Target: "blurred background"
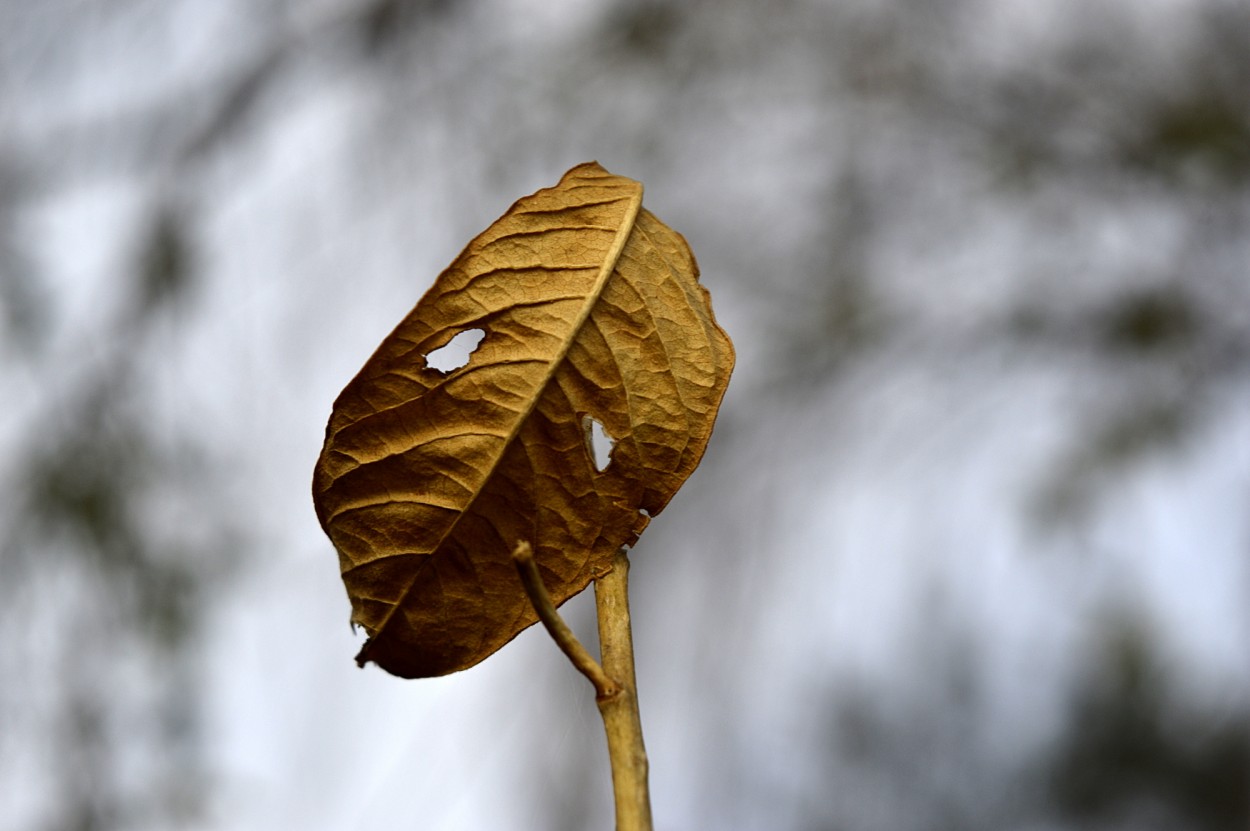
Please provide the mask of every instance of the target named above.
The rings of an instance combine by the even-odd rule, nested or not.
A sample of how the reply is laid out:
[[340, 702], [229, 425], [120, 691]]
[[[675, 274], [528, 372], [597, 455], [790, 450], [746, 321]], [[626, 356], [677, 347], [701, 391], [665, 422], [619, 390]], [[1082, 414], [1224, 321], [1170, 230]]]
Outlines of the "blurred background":
[[[612, 822], [606, 753], [591, 690], [540, 631], [530, 631], [479, 667], [447, 678], [406, 682], [351, 662], [358, 645], [333, 551], [313, 517], [309, 483], [333, 397], [465, 243], [519, 198], [590, 158], [647, 184], [646, 206], [689, 239], [739, 362], [704, 464], [634, 549], [633, 595], [640, 689], [658, 828], [841, 831], [1250, 828], [1250, 7], [1242, 0], [719, 0], [329, 0], [257, 3], [246, 0], [0, 3], [0, 828], [22, 831], [141, 829], [608, 829]], [[593, 602], [587, 592], [564, 607], [572, 623], [593, 644]]]

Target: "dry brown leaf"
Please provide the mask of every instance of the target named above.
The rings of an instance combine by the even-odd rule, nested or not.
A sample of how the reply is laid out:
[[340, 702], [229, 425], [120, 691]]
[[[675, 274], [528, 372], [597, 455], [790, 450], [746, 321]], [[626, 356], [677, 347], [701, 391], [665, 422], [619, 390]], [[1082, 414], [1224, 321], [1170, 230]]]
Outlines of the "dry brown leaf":
[[[370, 636], [357, 658], [404, 677], [437, 676], [475, 665], [537, 620], [510, 558], [517, 541], [529, 541], [553, 600], [563, 603], [609, 567], [616, 549], [632, 543], [693, 471], [704, 452], [734, 361], [732, 344], [716, 322], [686, 241], [641, 207], [642, 185], [588, 162], [569, 171], [556, 186], [523, 198], [468, 246], [382, 344], [336, 400], [312, 486], [318, 517], [337, 550], [355, 622]], [[466, 365], [447, 372], [431, 367], [426, 356], [470, 329], [485, 333]], [[589, 445], [591, 418], [616, 442], [605, 470], [597, 470]]]

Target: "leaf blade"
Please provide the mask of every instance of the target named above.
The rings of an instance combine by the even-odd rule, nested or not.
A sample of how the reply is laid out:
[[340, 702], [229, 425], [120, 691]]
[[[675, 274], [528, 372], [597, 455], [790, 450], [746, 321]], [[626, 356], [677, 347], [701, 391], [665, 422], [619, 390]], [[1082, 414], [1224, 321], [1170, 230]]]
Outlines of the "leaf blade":
[[[337, 548], [354, 618], [371, 636], [358, 657], [406, 678], [445, 674], [478, 663], [536, 620], [514, 573], [509, 554], [518, 540], [529, 541], [557, 604], [579, 591], [660, 512], [701, 458], [733, 363], [732, 344], [716, 323], [686, 241], [641, 207], [642, 185], [590, 163], [571, 169], [556, 186], [525, 197], [468, 245], [336, 400], [314, 476], [314, 498], [319, 519]], [[444, 374], [423, 366], [423, 357], [469, 327], [487, 332], [465, 367]], [[608, 468], [599, 472], [585, 444], [582, 418], [598, 418], [616, 442]]]

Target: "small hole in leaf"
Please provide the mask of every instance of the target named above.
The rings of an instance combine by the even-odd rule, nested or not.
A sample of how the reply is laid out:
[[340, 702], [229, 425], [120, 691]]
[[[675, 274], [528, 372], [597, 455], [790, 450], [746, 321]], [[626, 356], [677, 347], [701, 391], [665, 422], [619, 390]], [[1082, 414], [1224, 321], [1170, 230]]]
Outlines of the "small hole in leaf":
[[601, 422], [590, 416], [583, 416], [582, 420], [587, 449], [593, 464], [598, 472], [605, 471], [611, 460], [611, 454], [615, 441], [606, 432]]
[[447, 344], [431, 351], [425, 355], [426, 366], [443, 373], [448, 373], [464, 366], [469, 362], [469, 358], [485, 337], [485, 332], [481, 329], [469, 329], [455, 335]]

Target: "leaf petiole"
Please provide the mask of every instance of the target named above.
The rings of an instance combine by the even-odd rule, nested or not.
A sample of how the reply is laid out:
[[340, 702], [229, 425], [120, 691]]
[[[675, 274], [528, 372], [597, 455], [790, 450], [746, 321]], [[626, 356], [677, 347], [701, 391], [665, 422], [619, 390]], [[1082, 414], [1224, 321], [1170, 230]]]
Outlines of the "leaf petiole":
[[648, 781], [648, 767], [638, 706], [628, 599], [628, 579], [629, 561], [624, 547], [616, 553], [610, 570], [595, 579], [595, 594], [602, 665], [593, 658], [562, 619], [552, 602], [538, 571], [530, 544], [522, 541], [514, 548], [513, 559], [527, 594], [540, 619], [557, 644], [578, 670], [590, 680], [596, 691], [596, 700], [604, 725], [613, 780], [617, 831], [652, 831]]

